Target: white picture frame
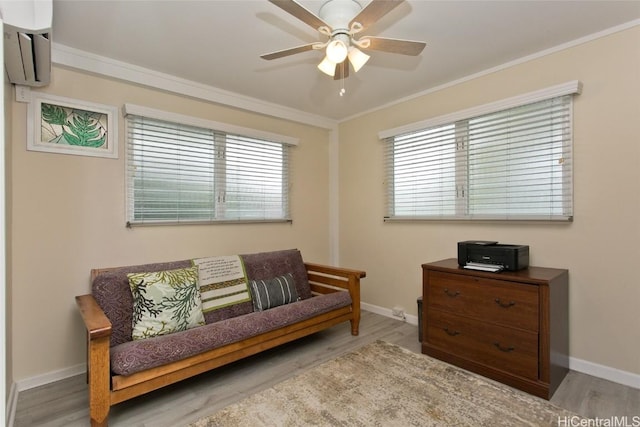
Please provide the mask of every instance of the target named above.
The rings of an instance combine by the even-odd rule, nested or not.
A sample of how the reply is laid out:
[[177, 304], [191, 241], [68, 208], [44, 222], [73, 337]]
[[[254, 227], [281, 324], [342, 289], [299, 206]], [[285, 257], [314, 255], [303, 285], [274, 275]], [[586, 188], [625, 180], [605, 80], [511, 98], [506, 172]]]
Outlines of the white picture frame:
[[27, 150], [61, 154], [67, 154], [118, 159], [118, 107], [99, 104], [37, 92], [31, 92], [31, 99], [28, 106], [28, 123]]

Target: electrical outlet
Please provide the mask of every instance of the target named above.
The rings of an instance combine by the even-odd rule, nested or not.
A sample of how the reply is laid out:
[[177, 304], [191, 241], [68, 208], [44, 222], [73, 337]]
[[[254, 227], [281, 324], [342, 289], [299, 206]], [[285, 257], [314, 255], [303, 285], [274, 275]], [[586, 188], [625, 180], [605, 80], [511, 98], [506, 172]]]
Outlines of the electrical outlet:
[[397, 306], [396, 306], [392, 308], [392, 316], [400, 318], [403, 320], [407, 320], [406, 319], [404, 308]]

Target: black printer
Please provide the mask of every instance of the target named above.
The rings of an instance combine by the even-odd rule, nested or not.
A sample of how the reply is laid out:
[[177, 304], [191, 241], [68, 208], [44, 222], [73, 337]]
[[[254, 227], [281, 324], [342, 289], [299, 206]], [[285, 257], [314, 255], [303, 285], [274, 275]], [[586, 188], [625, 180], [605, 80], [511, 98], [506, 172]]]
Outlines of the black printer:
[[461, 267], [484, 271], [492, 271], [494, 272], [504, 270], [515, 271], [527, 268], [529, 264], [529, 246], [525, 245], [499, 244], [497, 241], [464, 241], [458, 243], [458, 263]]

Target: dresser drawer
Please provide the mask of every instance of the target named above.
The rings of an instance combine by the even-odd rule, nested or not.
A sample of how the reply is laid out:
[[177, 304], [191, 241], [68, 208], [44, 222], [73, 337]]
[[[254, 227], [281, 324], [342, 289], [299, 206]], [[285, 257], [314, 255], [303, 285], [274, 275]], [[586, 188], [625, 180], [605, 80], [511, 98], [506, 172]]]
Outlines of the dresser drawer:
[[534, 331], [539, 330], [538, 301], [538, 287], [533, 285], [517, 284], [506, 281], [435, 271], [430, 271], [426, 296], [428, 307], [440, 310], [471, 317], [480, 318], [484, 321]]
[[436, 310], [428, 310], [426, 323], [428, 344], [464, 358], [503, 370], [516, 375], [533, 379], [538, 378], [538, 333], [487, 324], [481, 321]]

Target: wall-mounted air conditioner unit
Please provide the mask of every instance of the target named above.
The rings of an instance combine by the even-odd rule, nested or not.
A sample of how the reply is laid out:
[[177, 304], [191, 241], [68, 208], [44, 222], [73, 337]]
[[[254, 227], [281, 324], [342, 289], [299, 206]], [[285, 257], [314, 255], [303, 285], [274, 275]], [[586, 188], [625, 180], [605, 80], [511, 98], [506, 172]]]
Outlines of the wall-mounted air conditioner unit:
[[5, 67], [10, 83], [32, 86], [43, 86], [49, 84], [51, 71], [51, 37], [52, 15], [52, 0], [7, 0], [0, 2], [0, 12], [2, 16], [4, 37], [4, 59]]

